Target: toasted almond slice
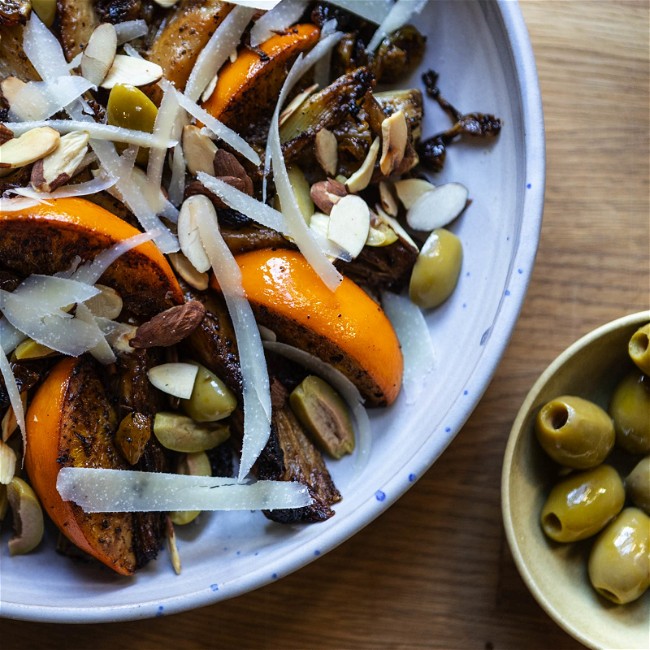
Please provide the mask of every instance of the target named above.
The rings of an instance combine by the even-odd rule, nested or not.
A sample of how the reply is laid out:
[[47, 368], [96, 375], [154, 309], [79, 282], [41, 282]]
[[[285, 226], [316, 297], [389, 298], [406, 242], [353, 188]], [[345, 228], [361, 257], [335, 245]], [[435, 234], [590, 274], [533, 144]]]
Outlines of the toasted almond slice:
[[333, 206], [330, 216], [328, 228], [328, 239], [346, 250], [352, 257], [356, 257], [361, 251], [368, 237], [370, 226], [370, 211], [368, 206], [362, 198], [349, 194]]
[[85, 302], [85, 304], [95, 316], [115, 320], [120, 314], [123, 307], [123, 300], [117, 291], [110, 287], [98, 283], [94, 285], [100, 292]]
[[403, 111], [399, 110], [394, 113], [383, 121], [381, 126], [382, 136], [382, 154], [380, 160], [380, 170], [385, 176], [389, 176], [397, 170], [403, 160], [408, 140], [408, 129], [405, 115]]
[[32, 186], [39, 191], [50, 192], [58, 187], [67, 183], [81, 166], [88, 151], [89, 134], [84, 131], [75, 131], [61, 137], [57, 148], [44, 158], [36, 162], [32, 170], [31, 179]]
[[168, 255], [171, 265], [178, 274], [187, 284], [196, 289], [202, 291], [208, 288], [209, 278], [208, 273], [197, 271], [184, 254], [180, 253], [171, 253]]
[[102, 23], [92, 32], [81, 58], [81, 72], [83, 76], [98, 87], [105, 79], [113, 65], [116, 54], [117, 42], [117, 34], [114, 25], [110, 23]]
[[3, 441], [0, 441], [0, 484], [7, 485], [11, 482], [15, 474], [15, 469], [17, 461], [16, 453], [10, 445]]
[[323, 128], [315, 135], [315, 155], [318, 162], [328, 176], [335, 177], [338, 167], [338, 142], [335, 134], [327, 129]]
[[444, 227], [456, 218], [466, 206], [468, 195], [467, 187], [459, 183], [448, 183], [437, 187], [433, 190], [425, 193], [407, 210], [406, 219], [409, 226], [415, 230], [428, 231]]
[[119, 84], [129, 84], [135, 86], [143, 86], [157, 81], [163, 76], [163, 69], [155, 63], [142, 59], [125, 55], [117, 54], [107, 75], [101, 84], [102, 88], [110, 89]]
[[19, 137], [7, 141], [0, 146], [0, 168], [17, 168], [26, 166], [46, 156], [56, 149], [59, 144], [60, 136], [58, 132], [49, 127], [38, 127], [25, 132]]
[[180, 362], [176, 363], [168, 363], [153, 367], [147, 372], [150, 383], [161, 391], [182, 399], [188, 399], [191, 397], [195, 381], [198, 371], [198, 365]]
[[198, 194], [188, 197], [182, 204], [177, 225], [179, 242], [182, 252], [198, 272], [203, 273], [208, 271], [211, 267], [209, 260], [205, 252], [199, 235], [197, 217], [199, 211], [207, 211], [216, 217], [216, 211], [210, 199], [203, 195]]
[[182, 143], [183, 153], [188, 168], [191, 174], [197, 174], [201, 171], [211, 175], [215, 174], [214, 165], [214, 159], [217, 152], [217, 147], [210, 137], [202, 133], [202, 129], [194, 125], [186, 125], [183, 129]]
[[376, 137], [369, 149], [368, 153], [362, 164], [359, 168], [345, 183], [347, 190], [352, 193], [360, 192], [368, 186], [372, 177], [380, 146], [380, 139]]
[[14, 137], [13, 132], [2, 123], [0, 121], [0, 145], [1, 145], [10, 140]]
[[394, 185], [398, 198], [407, 210], [411, 208], [416, 201], [425, 193], [435, 189], [435, 185], [423, 179], [405, 179], [401, 180], [395, 181]]
[[387, 181], [381, 181], [379, 184], [379, 192], [382, 209], [391, 216], [395, 217], [398, 215], [399, 209], [392, 187]]
[[219, 75], [215, 74], [210, 81], [203, 92], [201, 96], [201, 102], [206, 103], [215, 91], [218, 80], [218, 76]]

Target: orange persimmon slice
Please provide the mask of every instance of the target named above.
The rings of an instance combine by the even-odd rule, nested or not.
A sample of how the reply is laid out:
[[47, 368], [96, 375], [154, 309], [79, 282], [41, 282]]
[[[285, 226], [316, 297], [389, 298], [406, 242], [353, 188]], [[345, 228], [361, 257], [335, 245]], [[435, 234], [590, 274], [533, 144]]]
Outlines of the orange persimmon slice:
[[403, 359], [399, 342], [391, 324], [380, 306], [349, 278], [345, 278], [334, 294], [328, 289], [302, 255], [294, 251], [263, 249], [239, 255], [236, 259], [241, 269], [243, 287], [259, 322], [275, 332], [279, 341], [291, 344], [312, 353], [344, 373], [358, 388], [369, 404], [374, 406], [391, 404], [400, 391], [403, 369]]
[[[74, 262], [91, 260], [102, 250], [139, 233], [137, 229], [105, 209], [85, 199], [77, 198], [57, 199], [18, 211], [0, 211], [0, 258], [3, 266], [25, 276], [36, 273], [49, 275], [69, 269]], [[137, 314], [149, 315], [184, 301], [182, 291], [168, 262], [153, 242], [148, 241], [127, 252], [112, 264], [102, 277], [101, 282], [114, 288], [121, 296], [127, 308]]]
[[238, 130], [248, 131], [263, 115], [274, 107], [287, 73], [287, 67], [300, 53], [309, 49], [318, 41], [321, 32], [317, 26], [310, 24], [300, 24], [292, 27], [285, 33], [272, 36], [255, 50], [240, 47], [236, 61], [226, 63], [219, 72], [215, 89], [203, 106], [209, 113], [229, 126]]
[[132, 575], [136, 568], [133, 534], [133, 516], [129, 513], [86, 513], [73, 502], [62, 500], [56, 488], [57, 475], [61, 467], [67, 466], [127, 469], [125, 464], [113, 442], [113, 434], [117, 425], [117, 416], [106, 395], [92, 361], [85, 357], [76, 358], [66, 357], [55, 366], [36, 392], [26, 414], [26, 435], [25, 466], [30, 482], [44, 509], [63, 534], [78, 547], [122, 575]]

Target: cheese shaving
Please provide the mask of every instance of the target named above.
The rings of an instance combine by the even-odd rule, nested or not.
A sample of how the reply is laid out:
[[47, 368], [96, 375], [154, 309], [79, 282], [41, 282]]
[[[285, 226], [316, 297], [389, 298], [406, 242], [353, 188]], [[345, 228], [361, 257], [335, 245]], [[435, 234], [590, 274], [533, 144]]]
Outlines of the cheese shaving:
[[361, 17], [365, 20], [372, 22], [379, 25], [386, 17], [391, 9], [392, 3], [390, 0], [328, 0], [329, 4], [337, 6]]
[[17, 136], [35, 128], [48, 126], [58, 131], [62, 134], [82, 130], [88, 132], [89, 136], [96, 140], [104, 140], [132, 145], [140, 147], [155, 147], [168, 148], [177, 145], [177, 140], [160, 139], [151, 133], [111, 125], [95, 123], [90, 117], [88, 120], [44, 120], [24, 122], [6, 122], [5, 126], [11, 130]]
[[118, 46], [140, 37], [146, 36], [148, 32], [148, 27], [146, 21], [141, 19], [126, 21], [114, 25], [117, 37], [117, 44]]
[[199, 172], [197, 178], [203, 185], [226, 203], [231, 208], [243, 214], [261, 225], [271, 228], [283, 234], [287, 233], [287, 228], [284, 217], [280, 212], [263, 203], [219, 179], [204, 172]]
[[368, 45], [366, 49], [370, 53], [374, 52], [385, 37], [406, 24], [411, 18], [414, 13], [420, 13], [426, 4], [427, 0], [397, 0], [379, 26]]
[[95, 88], [91, 82], [82, 77], [66, 75], [66, 76], [55, 77], [46, 81], [32, 81], [24, 84], [10, 95], [10, 114], [13, 118], [23, 121], [34, 121], [45, 120], [71, 103], [91, 88]]
[[411, 405], [417, 402], [425, 387], [427, 378], [435, 367], [435, 355], [431, 338], [422, 310], [406, 296], [384, 291], [382, 295], [382, 305], [387, 316], [393, 325], [402, 349], [404, 360], [403, 386], [407, 404]]
[[0, 337], [0, 374], [4, 381], [5, 387], [11, 406], [13, 409], [17, 424], [21, 433], [23, 444], [23, 449], [26, 449], [27, 438], [26, 440], [25, 414], [23, 404], [17, 383], [12, 371], [11, 366], [3, 348], [5, 343]]
[[271, 164], [277, 192], [290, 235], [311, 266], [330, 290], [335, 291], [342, 280], [341, 275], [318, 244], [305, 221], [292, 188], [282, 152], [279, 130], [279, 115], [287, 95], [298, 81], [326, 52], [330, 51], [343, 35], [337, 32], [324, 37], [305, 57], [299, 56], [290, 71], [281, 90], [271, 122], [267, 146], [267, 161]]
[[57, 475], [57, 489], [63, 500], [76, 502], [85, 512], [162, 512], [196, 510], [203, 511], [270, 510], [306, 507], [311, 504], [312, 500], [307, 487], [300, 483], [287, 481], [258, 481], [243, 483], [229, 477], [207, 477], [165, 473], [95, 468], [62, 467]]
[[260, 17], [255, 23], [250, 32], [250, 43], [252, 47], [256, 47], [268, 39], [276, 33], [282, 32], [286, 30], [300, 19], [306, 8], [309, 3], [309, 0], [284, 0]]
[[269, 380], [264, 352], [258, 328], [251, 307], [246, 298], [242, 285], [241, 272], [237, 263], [220, 233], [216, 214], [201, 210], [197, 215], [197, 224], [201, 241], [223, 294], [234, 328], [240, 360], [243, 390], [244, 420], [244, 433], [239, 472], [239, 481], [244, 480], [268, 441], [271, 423], [271, 402]]
[[[78, 197], [92, 195], [109, 189], [117, 182], [115, 178], [111, 177], [102, 177], [101, 176], [92, 180], [76, 184], [71, 184], [62, 186], [50, 192], [44, 192], [38, 191], [30, 187], [18, 188], [14, 188], [9, 191], [18, 195], [31, 199], [40, 203], [47, 203], [48, 200], [73, 197]], [[5, 209], [3, 203], [3, 210]]]
[[240, 43], [242, 35], [255, 12], [254, 8], [240, 6], [234, 8], [219, 25], [199, 55], [187, 81], [184, 92], [187, 97], [194, 102], [198, 101], [212, 79], [229, 57], [231, 52], [236, 49]]
[[255, 165], [259, 165], [261, 161], [259, 156], [255, 150], [240, 136], [234, 131], [226, 126], [182, 93], [178, 91], [167, 81], [163, 79], [159, 85], [164, 89], [168, 89], [176, 94], [179, 105], [197, 120], [203, 123], [204, 126], [216, 136], [237, 151]]

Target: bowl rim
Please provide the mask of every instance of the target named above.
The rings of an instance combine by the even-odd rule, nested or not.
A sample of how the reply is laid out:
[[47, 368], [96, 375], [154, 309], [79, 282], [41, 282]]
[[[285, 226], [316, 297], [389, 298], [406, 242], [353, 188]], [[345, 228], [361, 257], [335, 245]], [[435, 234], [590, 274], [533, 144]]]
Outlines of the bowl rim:
[[608, 334], [650, 321], [650, 310], [643, 310], [610, 321], [588, 332], [571, 344], [556, 357], [540, 375], [528, 392], [517, 414], [509, 434], [503, 460], [501, 480], [501, 505], [503, 522], [507, 540], [518, 571], [526, 586], [540, 606], [563, 630], [588, 647], [599, 650], [606, 650], [587, 633], [566, 621], [562, 614], [546, 597], [544, 592], [538, 588], [520, 546], [512, 513], [509, 484], [516, 446], [524, 433], [524, 424], [529, 414], [532, 405], [552, 376], [572, 357], [579, 351]]

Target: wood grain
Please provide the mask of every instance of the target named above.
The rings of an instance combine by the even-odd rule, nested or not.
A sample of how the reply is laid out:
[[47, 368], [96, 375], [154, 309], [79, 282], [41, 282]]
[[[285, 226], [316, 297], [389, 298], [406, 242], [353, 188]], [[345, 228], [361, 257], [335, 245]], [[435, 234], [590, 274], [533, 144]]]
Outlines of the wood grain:
[[539, 251], [531, 285], [513, 338], [493, 381], [472, 417], [440, 460], [394, 507], [349, 541], [303, 570], [257, 591], [211, 607], [166, 618], [111, 625], [58, 626], [0, 620], [0, 644], [3, 650], [33, 648], [201, 648], [320, 649], [428, 648], [450, 650], [570, 650], [583, 647], [564, 633], [538, 606], [519, 577], [505, 541], [500, 512], [500, 470], [508, 432], [520, 404], [536, 377], [560, 351], [591, 328], [617, 317], [647, 308], [650, 301], [648, 0], [526, 0], [521, 4], [537, 58], [546, 118], [548, 165], [546, 207]]

